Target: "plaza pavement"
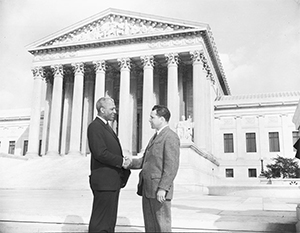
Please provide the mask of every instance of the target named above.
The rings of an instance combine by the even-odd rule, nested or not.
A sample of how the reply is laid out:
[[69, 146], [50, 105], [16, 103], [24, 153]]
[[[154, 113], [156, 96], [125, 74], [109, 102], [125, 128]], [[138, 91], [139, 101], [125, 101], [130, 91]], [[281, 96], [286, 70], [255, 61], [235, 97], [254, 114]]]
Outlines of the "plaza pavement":
[[[65, 232], [87, 232], [88, 223], [90, 215], [92, 200], [92, 195], [88, 185], [89, 163], [89, 158], [83, 157], [70, 158], [66, 157], [55, 158], [17, 159], [6, 157], [0, 157], [0, 233], [6, 233]], [[281, 232], [287, 233], [296, 231], [295, 227], [296, 221], [296, 206], [300, 202], [300, 198], [288, 198], [237, 196], [219, 196], [203, 195], [197, 191], [187, 190], [183, 187], [176, 186], [174, 198], [172, 202], [172, 226], [173, 232], [270, 232], [274, 233]], [[138, 171], [133, 171], [128, 184], [122, 191], [121, 190], [116, 232], [144, 232], [141, 204], [141, 198], [136, 195], [136, 188]]]

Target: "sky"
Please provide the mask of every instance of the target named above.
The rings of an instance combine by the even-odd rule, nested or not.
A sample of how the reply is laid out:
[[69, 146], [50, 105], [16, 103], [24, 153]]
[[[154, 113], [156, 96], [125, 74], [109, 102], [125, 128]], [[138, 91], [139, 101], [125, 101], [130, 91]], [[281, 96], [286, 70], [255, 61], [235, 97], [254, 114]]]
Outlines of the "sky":
[[209, 24], [213, 35], [229, 87], [232, 95], [277, 92], [300, 91], [300, 0], [153, 0], [22, 0], [0, 0], [0, 110], [10, 109], [27, 108], [31, 107], [33, 87], [33, 76], [31, 70], [33, 56], [26, 50], [26, 46], [30, 44], [109, 8], [114, 8], [148, 14]]

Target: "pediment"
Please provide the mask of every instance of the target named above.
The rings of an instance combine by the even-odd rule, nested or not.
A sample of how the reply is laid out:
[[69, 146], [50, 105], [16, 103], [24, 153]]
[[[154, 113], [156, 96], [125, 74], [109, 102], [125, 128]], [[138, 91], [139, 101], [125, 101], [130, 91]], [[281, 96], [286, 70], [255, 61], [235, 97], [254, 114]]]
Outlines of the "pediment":
[[137, 13], [112, 9], [109, 9], [103, 12], [64, 30], [51, 36], [37, 42], [28, 47], [34, 49], [52, 47], [58, 47], [76, 44], [80, 44], [97, 42], [132, 37], [139, 37], [143, 36], [176, 32], [183, 31], [188, 31], [192, 29], [202, 29], [207, 27], [209, 25], [190, 22], [181, 21], [149, 15], [145, 15]]

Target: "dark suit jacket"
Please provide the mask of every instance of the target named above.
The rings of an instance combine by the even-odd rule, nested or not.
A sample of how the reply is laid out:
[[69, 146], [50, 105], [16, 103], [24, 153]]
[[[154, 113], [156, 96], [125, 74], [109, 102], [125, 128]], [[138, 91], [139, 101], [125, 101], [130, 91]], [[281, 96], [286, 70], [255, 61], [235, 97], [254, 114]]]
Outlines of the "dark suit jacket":
[[123, 159], [122, 150], [119, 140], [116, 134], [111, 130], [108, 127], [100, 118], [96, 117], [96, 119], [89, 125], [88, 130], [88, 138], [89, 146], [91, 153], [91, 162], [90, 166], [91, 170], [90, 181], [90, 185], [93, 190], [112, 191], [117, 190], [126, 185], [128, 179], [130, 174], [130, 170], [126, 170], [122, 168]]
[[[179, 166], [180, 142], [178, 135], [172, 130], [167, 126], [158, 134], [154, 140], [151, 139], [145, 151], [141, 165], [142, 165], [142, 170], [140, 174], [139, 184], [138, 187], [142, 185], [143, 194], [148, 198], [156, 198], [156, 194], [159, 188], [163, 189], [167, 191], [166, 199], [172, 199], [173, 195], [173, 182], [177, 173]], [[142, 190], [139, 187], [138, 190]], [[141, 194], [138, 192], [139, 196]]]

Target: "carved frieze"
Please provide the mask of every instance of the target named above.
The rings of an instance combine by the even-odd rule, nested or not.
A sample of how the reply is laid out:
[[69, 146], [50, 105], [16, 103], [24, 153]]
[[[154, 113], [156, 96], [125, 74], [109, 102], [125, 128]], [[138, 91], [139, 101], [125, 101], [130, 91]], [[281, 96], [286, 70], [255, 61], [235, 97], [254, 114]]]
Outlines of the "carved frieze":
[[90, 23], [61, 36], [41, 45], [42, 46], [49, 46], [80, 42], [85, 41], [91, 41], [108, 38], [137, 35], [143, 34], [147, 34], [159, 32], [167, 32], [192, 28], [190, 27], [159, 22], [131, 17], [112, 14], [107, 16]]
[[67, 58], [71, 58], [76, 56], [77, 55], [77, 51], [73, 50], [68, 51], [64, 50], [62, 50], [58, 52], [53, 52], [49, 51], [35, 54], [34, 58], [32, 59], [35, 61], [42, 61], [53, 60]]
[[167, 39], [159, 39], [151, 41], [148, 44], [149, 48], [156, 48], [173, 47], [180, 46], [191, 45], [200, 44], [202, 41], [201, 37], [185, 37], [181, 36], [183, 37], [175, 37]]

